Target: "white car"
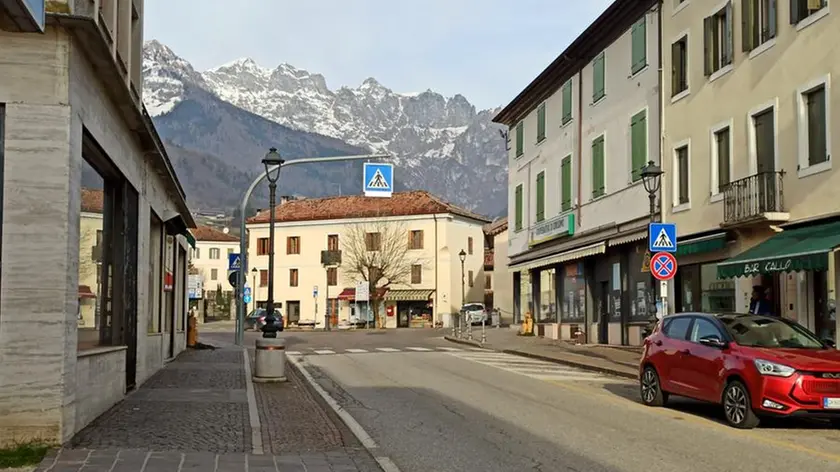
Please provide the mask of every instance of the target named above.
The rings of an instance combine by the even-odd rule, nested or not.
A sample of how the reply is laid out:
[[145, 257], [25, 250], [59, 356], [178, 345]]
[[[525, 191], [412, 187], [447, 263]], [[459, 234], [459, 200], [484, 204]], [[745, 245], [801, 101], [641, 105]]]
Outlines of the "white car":
[[466, 314], [467, 323], [474, 324], [489, 323], [489, 316], [483, 303], [467, 303], [462, 306], [461, 311]]

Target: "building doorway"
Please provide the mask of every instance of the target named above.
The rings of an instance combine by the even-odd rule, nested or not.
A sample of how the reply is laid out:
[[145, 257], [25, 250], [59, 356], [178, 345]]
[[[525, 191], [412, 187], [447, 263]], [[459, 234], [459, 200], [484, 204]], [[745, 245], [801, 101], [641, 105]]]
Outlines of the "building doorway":
[[603, 281], [599, 283], [599, 289], [598, 293], [599, 297], [598, 306], [598, 344], [608, 344], [609, 336], [609, 323], [610, 319], [609, 308], [610, 286], [609, 281]]

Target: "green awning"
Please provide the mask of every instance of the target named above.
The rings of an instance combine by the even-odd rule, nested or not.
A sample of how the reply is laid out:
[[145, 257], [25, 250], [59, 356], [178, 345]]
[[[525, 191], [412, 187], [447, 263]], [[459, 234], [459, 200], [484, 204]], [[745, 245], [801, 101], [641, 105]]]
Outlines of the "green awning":
[[191, 233], [192, 232], [187, 231], [184, 235], [192, 249], [195, 249], [196, 245], [196, 241], [194, 237]]
[[389, 289], [385, 296], [385, 300], [392, 301], [428, 301], [435, 290], [408, 289], [400, 290]]
[[676, 255], [677, 257], [710, 252], [722, 249], [726, 247], [727, 239], [726, 233], [718, 233], [697, 238], [693, 238], [685, 241], [685, 242], [679, 240]]
[[828, 254], [840, 244], [840, 221], [818, 225], [812, 225], [783, 231], [754, 247], [724, 262], [717, 264], [718, 278], [729, 278], [786, 272], [828, 270]]

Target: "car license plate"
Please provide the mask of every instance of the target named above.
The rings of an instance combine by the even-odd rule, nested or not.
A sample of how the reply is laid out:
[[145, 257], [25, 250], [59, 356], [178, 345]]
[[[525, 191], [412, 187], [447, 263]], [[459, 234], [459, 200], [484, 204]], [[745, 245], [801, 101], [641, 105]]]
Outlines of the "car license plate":
[[840, 409], [840, 398], [824, 398], [823, 401], [823, 405], [824, 409]]

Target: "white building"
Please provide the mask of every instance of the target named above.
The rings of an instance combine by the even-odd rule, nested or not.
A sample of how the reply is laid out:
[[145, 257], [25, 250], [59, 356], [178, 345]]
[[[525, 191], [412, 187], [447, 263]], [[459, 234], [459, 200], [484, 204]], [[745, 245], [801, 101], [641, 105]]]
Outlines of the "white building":
[[205, 293], [205, 297], [216, 292], [221, 287], [222, 292], [233, 292], [233, 288], [228, 281], [229, 254], [239, 253], [239, 238], [228, 233], [208, 226], [201, 226], [191, 230], [197, 244], [193, 250], [192, 259], [193, 266], [203, 278], [203, 289]]

